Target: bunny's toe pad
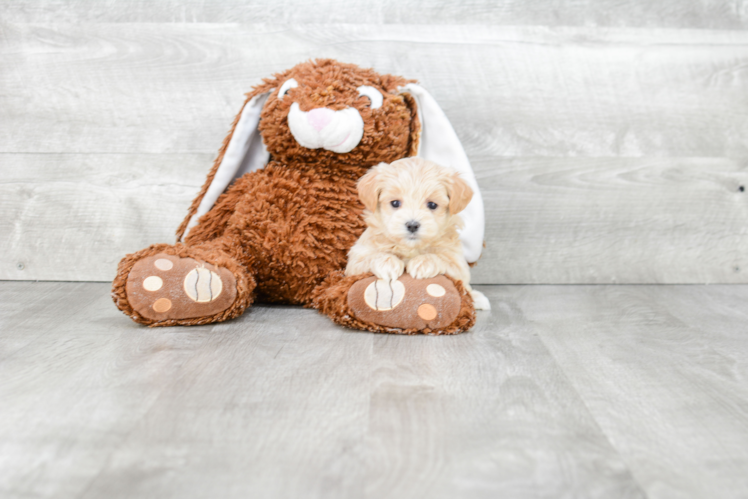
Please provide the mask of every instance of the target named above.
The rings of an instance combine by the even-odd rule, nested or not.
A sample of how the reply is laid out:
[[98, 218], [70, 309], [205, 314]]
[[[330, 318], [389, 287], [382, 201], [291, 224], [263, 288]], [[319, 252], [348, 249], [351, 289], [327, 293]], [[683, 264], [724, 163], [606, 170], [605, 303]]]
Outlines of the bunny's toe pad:
[[417, 280], [404, 273], [399, 279], [390, 281], [378, 279], [374, 276], [357, 281], [350, 289], [347, 298], [350, 309], [359, 320], [387, 327], [400, 329], [437, 330], [447, 327], [457, 318], [461, 308], [461, 297], [453, 282], [444, 276], [438, 276], [434, 278]]
[[126, 288], [128, 301], [134, 310], [145, 318], [153, 320], [186, 319], [210, 316], [228, 309], [236, 299], [236, 280], [232, 273], [224, 268], [215, 266], [190, 258], [182, 258], [172, 255], [158, 254], [141, 259], [134, 265], [127, 278]]

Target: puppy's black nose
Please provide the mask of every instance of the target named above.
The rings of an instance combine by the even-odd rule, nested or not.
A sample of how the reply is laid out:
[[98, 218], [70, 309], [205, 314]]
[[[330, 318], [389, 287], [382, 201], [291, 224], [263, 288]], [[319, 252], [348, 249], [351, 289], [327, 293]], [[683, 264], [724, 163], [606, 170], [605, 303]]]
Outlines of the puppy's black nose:
[[416, 233], [420, 226], [420, 223], [416, 221], [410, 221], [405, 224], [409, 232], [414, 233]]

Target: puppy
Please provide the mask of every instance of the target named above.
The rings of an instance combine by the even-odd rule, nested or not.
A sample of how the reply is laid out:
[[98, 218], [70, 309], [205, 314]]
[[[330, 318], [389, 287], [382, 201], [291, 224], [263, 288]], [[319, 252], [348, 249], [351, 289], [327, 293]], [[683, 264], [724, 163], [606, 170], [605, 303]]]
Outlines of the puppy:
[[462, 282], [472, 295], [476, 309], [490, 309], [490, 304], [484, 295], [470, 287], [470, 270], [464, 255], [458, 231], [464, 223], [457, 214], [466, 208], [473, 195], [472, 190], [457, 172], [420, 158], [405, 158], [389, 164], [381, 163], [368, 171], [357, 183], [359, 196], [365, 207], [364, 219], [368, 227], [349, 252], [347, 266], [345, 272], [347, 276], [371, 272], [380, 279], [395, 280], [405, 272], [417, 279], [431, 278], [443, 274]]

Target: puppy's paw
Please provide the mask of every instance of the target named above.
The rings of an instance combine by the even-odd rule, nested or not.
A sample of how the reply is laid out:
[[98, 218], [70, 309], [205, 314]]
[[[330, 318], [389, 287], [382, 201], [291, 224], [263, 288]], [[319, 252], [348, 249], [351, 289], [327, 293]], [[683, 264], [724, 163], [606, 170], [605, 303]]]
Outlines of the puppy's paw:
[[490, 303], [486, 296], [480, 292], [476, 290], [471, 290], [470, 292], [474, 302], [474, 308], [477, 310], [490, 310], [491, 308]]
[[395, 280], [403, 274], [405, 268], [404, 261], [393, 255], [387, 254], [377, 258], [372, 262], [371, 271], [377, 278], [390, 281]]
[[425, 254], [423, 255], [418, 255], [409, 261], [406, 267], [407, 272], [415, 279], [425, 279], [432, 278], [440, 274], [445, 274], [446, 269], [441, 259], [431, 254]]

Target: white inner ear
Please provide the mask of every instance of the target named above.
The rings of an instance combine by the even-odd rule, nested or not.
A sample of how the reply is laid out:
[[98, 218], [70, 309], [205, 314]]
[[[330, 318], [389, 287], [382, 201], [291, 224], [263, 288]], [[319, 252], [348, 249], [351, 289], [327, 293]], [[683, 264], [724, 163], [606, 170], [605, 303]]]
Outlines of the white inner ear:
[[287, 91], [291, 89], [291, 88], [295, 88], [298, 87], [298, 83], [295, 79], [291, 78], [283, 83], [279, 90], [278, 95], [278, 99], [283, 99]]
[[473, 196], [467, 207], [459, 215], [466, 224], [460, 233], [464, 254], [468, 262], [476, 262], [481, 255], [485, 228], [485, 220], [483, 202], [477, 182], [468, 158], [457, 135], [447, 117], [433, 97], [420, 85], [410, 83], [399, 88], [400, 93], [408, 93], [416, 99], [418, 114], [421, 124], [421, 134], [417, 156], [430, 160], [438, 164], [454, 168], [473, 190]]
[[189, 221], [184, 237], [186, 238], [191, 228], [197, 225], [198, 219], [212, 208], [218, 198], [235, 179], [247, 173], [263, 168], [267, 163], [270, 156], [265, 147], [258, 129], [258, 125], [263, 107], [270, 93], [263, 93], [252, 98], [243, 109], [241, 116], [223, 156], [222, 162], [216, 172], [212, 182], [200, 203], [196, 212]]
[[360, 86], [357, 88], [359, 95], [368, 97], [371, 102], [371, 109], [376, 109], [381, 107], [383, 102], [383, 97], [380, 91], [373, 87], [369, 86]]

